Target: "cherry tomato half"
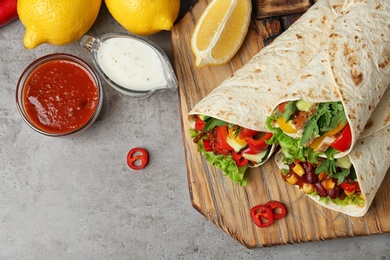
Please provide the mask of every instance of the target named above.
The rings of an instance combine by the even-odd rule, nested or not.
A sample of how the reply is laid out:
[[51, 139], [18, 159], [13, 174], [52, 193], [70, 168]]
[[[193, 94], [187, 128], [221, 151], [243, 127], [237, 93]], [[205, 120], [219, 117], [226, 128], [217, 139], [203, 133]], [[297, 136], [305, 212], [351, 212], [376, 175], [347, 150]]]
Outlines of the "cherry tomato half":
[[347, 124], [343, 130], [342, 130], [340, 135], [332, 142], [331, 147], [341, 152], [344, 152], [348, 150], [351, 145], [352, 141], [352, 136], [351, 129], [349, 124]]
[[146, 150], [143, 148], [134, 148], [130, 150], [127, 156], [127, 163], [130, 168], [134, 170], [139, 170], [145, 168], [148, 162], [149, 157], [148, 154], [147, 150]]

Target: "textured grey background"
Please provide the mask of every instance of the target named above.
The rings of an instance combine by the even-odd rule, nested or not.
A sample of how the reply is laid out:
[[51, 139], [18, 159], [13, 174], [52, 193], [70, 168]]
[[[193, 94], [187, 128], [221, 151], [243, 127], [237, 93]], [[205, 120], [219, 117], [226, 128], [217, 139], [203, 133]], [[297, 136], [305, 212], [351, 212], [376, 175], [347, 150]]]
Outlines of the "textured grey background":
[[[15, 106], [15, 87], [18, 79], [25, 67], [35, 59], [49, 53], [60, 52], [70, 53], [90, 62], [89, 55], [76, 43], [63, 47], [43, 45], [33, 50], [24, 49], [22, 41], [25, 29], [18, 20], [0, 30], [0, 259], [383, 259], [390, 259], [390, 234], [281, 246], [251, 250], [247, 249], [206, 219], [191, 206], [187, 182], [178, 97], [178, 93], [159, 93], [146, 100], [134, 100], [116, 92], [104, 83], [105, 101], [100, 117], [91, 128], [80, 135], [71, 138], [55, 139], [42, 136], [34, 132], [22, 120]], [[125, 163], [128, 150], [138, 146], [146, 147], [150, 153], [150, 162], [146, 169], [137, 172], [129, 169]], [[110, 32], [124, 32], [103, 6], [101, 13], [89, 34], [95, 36]], [[169, 32], [149, 37], [158, 44], [171, 56]]]

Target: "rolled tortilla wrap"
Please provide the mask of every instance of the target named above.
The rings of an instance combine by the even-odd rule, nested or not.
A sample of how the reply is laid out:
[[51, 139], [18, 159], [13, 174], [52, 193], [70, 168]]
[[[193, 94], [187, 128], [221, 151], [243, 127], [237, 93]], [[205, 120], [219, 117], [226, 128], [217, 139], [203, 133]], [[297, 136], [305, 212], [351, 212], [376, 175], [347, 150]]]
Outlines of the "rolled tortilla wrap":
[[[292, 82], [297, 74], [310, 60], [325, 42], [329, 35], [334, 21], [341, 11], [344, 0], [320, 0], [314, 5], [286, 31], [258, 53], [246, 64], [218, 86], [189, 112], [189, 120], [193, 125], [197, 115], [205, 116], [224, 121], [230, 124], [261, 132], [269, 132], [265, 126], [266, 119], [286, 86]], [[220, 167], [230, 178], [243, 184], [243, 173], [236, 170], [229, 172], [224, 167]], [[266, 158], [255, 166], [262, 164], [272, 155], [274, 147], [272, 147]], [[220, 164], [214, 164], [214, 159], [213, 165], [220, 166]]]
[[[324, 199], [315, 193], [308, 194], [309, 197], [321, 205], [327, 208], [350, 216], [359, 217], [364, 216], [368, 210], [390, 166], [390, 158], [389, 154], [390, 148], [390, 89], [388, 88], [383, 97], [368, 121], [363, 133], [356, 143], [353, 149], [347, 156], [352, 164], [356, 175], [356, 179], [359, 185], [361, 194], [364, 199], [363, 204], [359, 205], [348, 204], [344, 205], [328, 198]], [[279, 168], [288, 170], [288, 166], [284, 164], [283, 155], [280, 151], [275, 156], [275, 161]], [[341, 187], [340, 193], [344, 192]]]
[[[346, 118], [351, 130], [352, 140], [348, 149], [337, 154], [335, 158], [341, 157], [349, 153], [352, 149], [354, 144], [362, 133], [367, 121], [382, 97], [390, 81], [390, 36], [389, 32], [390, 20], [388, 15], [390, 11], [390, 1], [384, 0], [374, 0], [370, 1], [359, 1], [351, 2], [347, 5], [348, 9], [344, 11], [342, 15], [337, 18], [332, 28], [330, 37], [306, 67], [302, 69], [290, 87], [286, 89], [284, 93], [274, 107], [274, 113], [279, 110], [279, 105], [285, 102], [303, 100], [313, 104], [332, 102], [340, 102], [343, 106]], [[295, 138], [301, 138], [309, 123], [307, 122], [302, 130], [294, 134], [285, 133]], [[310, 136], [309, 142], [300, 145], [308, 146], [318, 136]]]

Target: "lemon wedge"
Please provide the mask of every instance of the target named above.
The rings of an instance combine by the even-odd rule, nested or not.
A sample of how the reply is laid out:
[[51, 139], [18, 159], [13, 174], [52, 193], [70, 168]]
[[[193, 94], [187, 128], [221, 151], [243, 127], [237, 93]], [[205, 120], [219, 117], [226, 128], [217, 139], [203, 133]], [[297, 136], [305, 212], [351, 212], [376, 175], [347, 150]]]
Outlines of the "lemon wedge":
[[238, 51], [242, 44], [248, 31], [251, 17], [252, 8], [252, 4], [251, 0], [212, 0], [202, 14], [195, 27], [191, 39], [191, 48], [195, 58], [195, 65], [199, 68], [210, 65], [220, 65], [229, 62]]

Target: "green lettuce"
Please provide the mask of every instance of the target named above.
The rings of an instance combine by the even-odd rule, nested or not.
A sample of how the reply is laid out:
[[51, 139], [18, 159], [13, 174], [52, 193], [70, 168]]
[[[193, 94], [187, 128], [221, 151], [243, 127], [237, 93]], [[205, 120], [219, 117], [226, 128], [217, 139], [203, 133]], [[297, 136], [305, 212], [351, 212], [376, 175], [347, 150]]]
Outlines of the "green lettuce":
[[[212, 152], [208, 152], [204, 149], [203, 142], [203, 137], [197, 142], [198, 150], [204, 157], [209, 163], [209, 164], [222, 170], [225, 176], [229, 177], [234, 183], [238, 183], [242, 186], [246, 186], [247, 182], [244, 178], [245, 173], [248, 167], [248, 166], [241, 167], [237, 167], [237, 166], [231, 155], [227, 155], [227, 156], [219, 154], [215, 154]], [[199, 132], [193, 129], [190, 129], [190, 136], [192, 139], [198, 136]]]

